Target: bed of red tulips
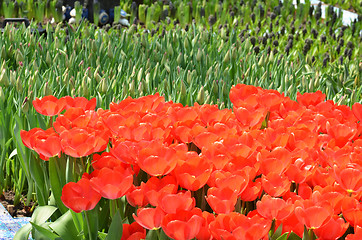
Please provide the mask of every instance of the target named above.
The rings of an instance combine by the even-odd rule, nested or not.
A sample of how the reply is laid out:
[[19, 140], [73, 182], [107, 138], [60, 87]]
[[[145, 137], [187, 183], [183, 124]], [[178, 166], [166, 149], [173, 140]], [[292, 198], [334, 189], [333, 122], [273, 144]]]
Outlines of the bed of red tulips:
[[265, 90], [258, 87], [239, 84], [231, 89], [229, 96], [234, 108], [220, 110], [216, 105], [196, 105], [187, 108], [180, 104], [169, 102], [157, 94], [134, 99], [128, 98], [118, 103], [111, 103], [109, 110], [97, 109], [95, 99], [63, 97], [59, 99], [49, 96], [34, 100], [33, 105], [37, 112], [54, 118], [51, 127], [46, 130], [37, 128], [21, 132], [23, 144], [36, 151], [45, 162], [50, 158], [64, 156], [82, 159], [87, 155], [92, 162], [77, 182], [68, 182], [63, 188], [61, 199], [65, 206], [76, 212], [87, 211], [96, 207], [101, 198], [112, 199], [126, 198], [127, 204], [133, 206], [134, 211], [132, 220], [124, 224], [122, 239], [143, 239], [149, 231], [160, 229], [171, 239], [269, 239], [278, 228], [281, 236], [286, 238], [289, 232], [302, 237], [306, 230], [311, 238], [337, 239], [343, 236], [349, 240], [362, 238], [362, 105], [357, 103], [350, 107], [336, 104], [320, 92], [299, 94], [296, 102], [274, 90]]

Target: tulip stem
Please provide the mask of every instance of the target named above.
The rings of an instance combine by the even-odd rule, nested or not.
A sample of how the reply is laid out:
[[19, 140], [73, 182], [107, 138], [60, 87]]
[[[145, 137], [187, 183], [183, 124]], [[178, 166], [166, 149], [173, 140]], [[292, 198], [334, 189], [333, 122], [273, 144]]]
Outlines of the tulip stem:
[[89, 218], [88, 213], [87, 211], [84, 211], [84, 214], [87, 225], [88, 231], [89, 240], [97, 240], [93, 238], [92, 230], [91, 230]]

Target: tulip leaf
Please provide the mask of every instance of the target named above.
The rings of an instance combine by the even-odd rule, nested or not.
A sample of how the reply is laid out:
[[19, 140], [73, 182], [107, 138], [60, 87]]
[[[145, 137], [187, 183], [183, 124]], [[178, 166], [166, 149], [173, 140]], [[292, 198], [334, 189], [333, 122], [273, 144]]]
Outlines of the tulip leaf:
[[45, 225], [43, 226], [36, 224], [32, 222], [30, 222], [33, 227], [33, 231], [32, 236], [33, 238], [41, 240], [42, 239], [49, 239], [53, 240], [59, 237], [58, 235], [54, 233], [48, 228], [48, 229], [44, 227], [50, 224], [49, 222], [41, 225]]
[[38, 206], [35, 210], [32, 216], [30, 223], [29, 223], [25, 225], [18, 231], [17, 232], [14, 237], [14, 240], [27, 240], [32, 229], [32, 224], [37, 224], [35, 225], [41, 224], [47, 221], [57, 209], [56, 207], [52, 206]]
[[49, 225], [49, 229], [50, 228], [61, 237], [61, 239], [65, 240], [69, 240], [82, 239], [79, 235], [73, 222], [73, 219], [71, 214], [69, 210], [54, 222]]
[[288, 240], [300, 240], [303, 239], [296, 234], [297, 233], [292, 232], [289, 234]]
[[62, 174], [60, 173], [58, 173], [56, 163], [57, 165], [56, 161], [59, 159], [54, 158], [50, 158], [49, 161], [49, 174], [51, 189], [54, 195], [55, 200], [58, 207], [62, 214], [63, 213], [67, 212], [68, 209], [67, 208], [63, 203], [61, 199], [62, 192], [63, 186], [61, 182], [58, 174]]
[[280, 236], [275, 240], [287, 240], [288, 238], [288, 233], [284, 233], [284, 234]]
[[279, 238], [281, 237], [282, 229], [282, 225], [281, 223], [274, 233], [271, 238], [271, 240], [280, 240]]
[[32, 225], [29, 223], [25, 225], [18, 230], [15, 235], [13, 239], [16, 240], [27, 240], [29, 237], [30, 232], [32, 228]]
[[47, 221], [57, 209], [55, 206], [37, 206], [32, 216], [31, 221], [33, 223], [37, 224], [41, 224]]
[[117, 211], [113, 217], [108, 233], [106, 240], [119, 240], [120, 236], [122, 236], [123, 228], [121, 216], [119, 210], [117, 210]]

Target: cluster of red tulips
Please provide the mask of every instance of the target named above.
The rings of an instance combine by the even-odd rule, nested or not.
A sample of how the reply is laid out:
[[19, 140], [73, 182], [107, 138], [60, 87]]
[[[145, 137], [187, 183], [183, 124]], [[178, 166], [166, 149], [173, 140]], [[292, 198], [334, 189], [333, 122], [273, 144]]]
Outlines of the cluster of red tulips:
[[49, 116], [58, 115], [49, 129], [43, 130], [38, 128], [21, 132], [23, 143], [38, 153], [43, 160], [62, 155], [78, 158], [90, 155], [91, 167], [78, 182], [69, 182], [63, 187], [61, 199], [66, 206], [76, 212], [94, 209], [102, 197], [108, 199], [118, 199], [125, 196], [128, 203], [137, 209], [133, 215], [134, 222], [123, 226], [123, 239], [144, 239], [148, 230], [162, 229], [166, 235], [173, 239], [268, 239], [279, 226], [283, 233], [292, 232], [302, 237], [306, 228], [314, 237], [322, 239], [337, 239], [344, 235], [349, 240], [362, 238], [362, 104], [356, 103], [351, 107], [336, 104], [330, 100], [325, 101], [325, 96], [322, 92], [298, 94], [296, 102], [274, 90], [266, 90], [253, 86], [239, 84], [231, 89], [230, 94], [233, 109], [219, 109], [214, 105], [195, 105], [189, 108], [177, 103], [169, 102], [157, 94], [134, 99], [128, 98], [118, 103], [110, 103], [110, 110], [96, 109], [96, 100], [92, 99], [48, 96], [32, 101], [37, 112]]

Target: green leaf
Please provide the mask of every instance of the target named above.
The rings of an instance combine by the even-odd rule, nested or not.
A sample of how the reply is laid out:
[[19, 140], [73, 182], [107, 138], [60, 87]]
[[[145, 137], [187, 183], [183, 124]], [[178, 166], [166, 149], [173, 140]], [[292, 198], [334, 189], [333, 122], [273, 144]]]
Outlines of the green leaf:
[[275, 240], [277, 239], [281, 240], [278, 238], [281, 237], [282, 229], [282, 225], [281, 223], [274, 233], [271, 238], [271, 240]]
[[47, 221], [57, 209], [55, 206], [40, 206], [36, 207], [34, 212], [32, 216], [30, 221], [36, 224], [41, 224]]
[[79, 235], [73, 222], [72, 216], [70, 212], [71, 211], [68, 211], [64, 214], [54, 222], [49, 225], [50, 228], [56, 233], [64, 240], [68, 240], [82, 239], [77, 235]]
[[275, 240], [287, 240], [288, 238], [288, 233], [284, 233], [284, 234], [280, 236]]
[[60, 180], [57, 169], [56, 162], [56, 161], [60, 159], [54, 158], [53, 157], [49, 159], [49, 175], [51, 187], [52, 192], [53, 192], [56, 203], [61, 213], [63, 213], [67, 212], [68, 209], [67, 208], [63, 203], [61, 199], [62, 190], [63, 186]]
[[157, 233], [158, 230], [152, 230], [148, 231], [148, 232], [146, 236], [145, 240], [151, 240], [156, 239], [158, 238]]
[[303, 236], [302, 240], [311, 240], [309, 235], [308, 230], [304, 224], [304, 229]]
[[296, 234], [297, 233], [291, 232], [288, 238], [288, 240], [301, 240], [303, 239]]
[[106, 240], [119, 240], [122, 235], [123, 229], [122, 220], [118, 209], [117, 211], [113, 217], [112, 222], [109, 229], [108, 234], [106, 238]]
[[[36, 224], [32, 222], [30, 222], [34, 229], [36, 230], [34, 234], [32, 234], [32, 237], [38, 240], [43, 239], [49, 239], [53, 240], [59, 237], [58, 235], [54, 233], [48, 228], [46, 228], [42, 226]], [[51, 223], [44, 223], [46, 224], [42, 224], [42, 225], [47, 226]]]
[[28, 240], [30, 232], [32, 228], [32, 225], [29, 223], [25, 225], [19, 229], [16, 233], [14, 237], [14, 240]]

